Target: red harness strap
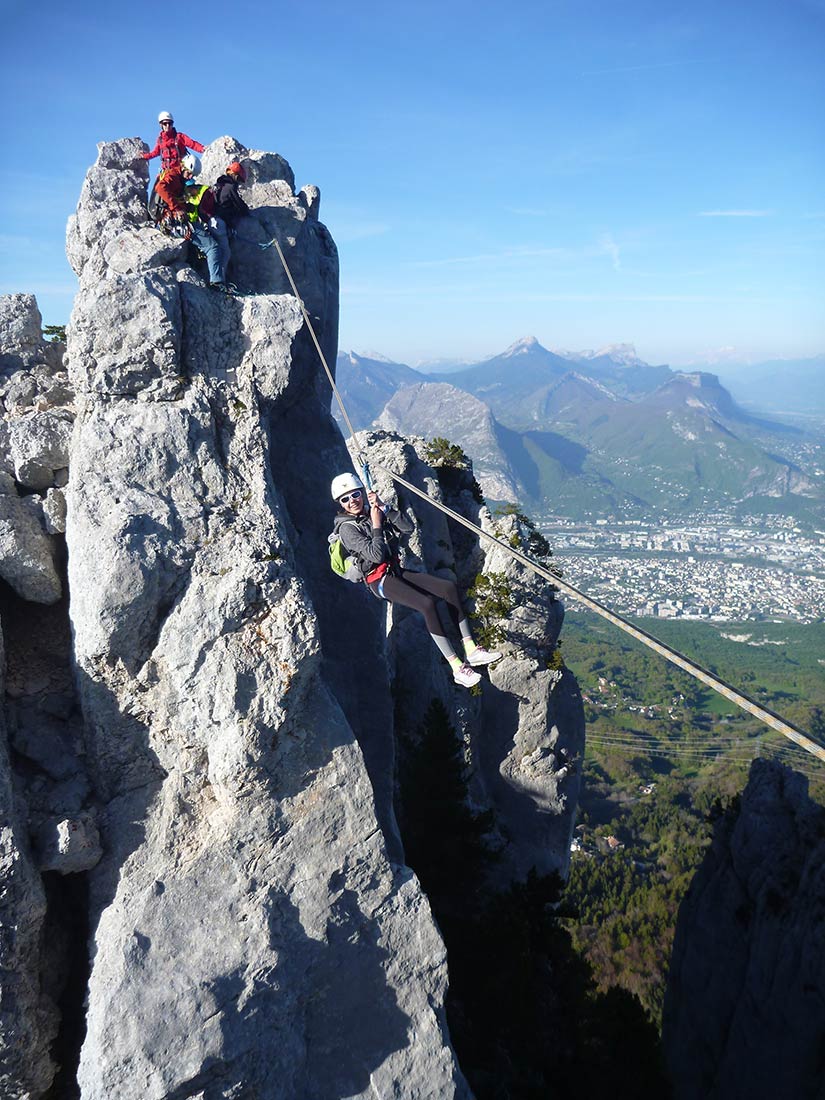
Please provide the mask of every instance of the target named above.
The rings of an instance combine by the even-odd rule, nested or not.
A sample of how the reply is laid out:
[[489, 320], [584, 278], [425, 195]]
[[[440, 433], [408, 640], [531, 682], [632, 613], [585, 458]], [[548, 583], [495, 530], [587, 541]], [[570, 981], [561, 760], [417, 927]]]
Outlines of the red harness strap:
[[383, 578], [387, 572], [390, 563], [384, 562], [379, 565], [365, 576], [365, 583], [370, 584]]

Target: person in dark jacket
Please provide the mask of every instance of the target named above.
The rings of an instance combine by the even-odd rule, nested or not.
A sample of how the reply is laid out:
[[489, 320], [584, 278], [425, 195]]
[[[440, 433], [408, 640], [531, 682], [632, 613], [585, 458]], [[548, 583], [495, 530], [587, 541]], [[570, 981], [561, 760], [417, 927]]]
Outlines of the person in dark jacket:
[[[378, 597], [419, 611], [435, 644], [452, 668], [454, 682], [470, 688], [481, 679], [474, 667], [487, 665], [500, 658], [500, 653], [488, 651], [475, 643], [455, 584], [451, 581], [424, 573], [413, 572], [400, 566], [398, 554], [400, 536], [411, 533], [414, 525], [398, 509], [388, 509], [373, 490], [367, 491], [355, 474], [340, 474], [332, 481], [331, 492], [340, 509], [335, 519], [335, 533], [348, 553], [354, 557], [370, 591]], [[438, 599], [446, 604], [454, 625], [461, 636], [466, 658], [463, 662], [444, 633], [437, 609]]]
[[239, 192], [239, 184], [246, 181], [246, 171], [238, 161], [233, 161], [227, 168], [225, 173], [219, 177], [214, 186], [216, 200], [217, 214], [231, 230], [240, 219], [250, 214], [249, 208]]
[[239, 184], [246, 181], [246, 173], [242, 165], [237, 161], [233, 161], [215, 183], [213, 190], [216, 202], [216, 216], [220, 226], [227, 227], [218, 233], [218, 239], [221, 250], [223, 267], [227, 269], [231, 254], [229, 235], [234, 229], [238, 221], [250, 214], [249, 208], [239, 193]]
[[186, 134], [176, 131], [172, 115], [167, 111], [161, 111], [158, 118], [161, 129], [153, 149], [141, 156], [147, 161], [161, 155], [161, 168], [155, 184], [156, 190], [170, 210], [180, 210], [183, 187], [183, 179], [181, 173], [181, 161], [188, 149], [198, 153], [204, 153], [204, 146]]

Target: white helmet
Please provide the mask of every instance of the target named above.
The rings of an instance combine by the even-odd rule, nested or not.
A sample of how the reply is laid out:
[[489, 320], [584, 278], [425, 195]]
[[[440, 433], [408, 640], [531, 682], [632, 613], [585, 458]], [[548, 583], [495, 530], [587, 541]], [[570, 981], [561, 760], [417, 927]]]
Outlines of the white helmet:
[[333, 500], [337, 501], [341, 496], [354, 489], [364, 489], [362, 481], [355, 475], [351, 473], [344, 473], [336, 476], [331, 483], [331, 493]]
[[158, 122], [159, 124], [165, 121], [169, 122], [174, 123], [174, 119], [170, 112], [166, 111], [161, 111], [158, 116]]
[[181, 158], [181, 168], [190, 172], [195, 176], [199, 174], [201, 169], [201, 162], [199, 158], [192, 153], [189, 153]]

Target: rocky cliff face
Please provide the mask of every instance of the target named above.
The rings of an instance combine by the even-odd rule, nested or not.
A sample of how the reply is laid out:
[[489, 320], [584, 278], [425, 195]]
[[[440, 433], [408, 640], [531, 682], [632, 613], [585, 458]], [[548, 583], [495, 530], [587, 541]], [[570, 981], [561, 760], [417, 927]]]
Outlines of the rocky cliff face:
[[[4, 1096], [35, 1097], [79, 1083], [82, 1100], [249, 1097], [468, 1096], [450, 1043], [443, 1008], [447, 971], [444, 948], [418, 881], [406, 866], [395, 813], [396, 744], [415, 733], [427, 700], [444, 699], [464, 739], [475, 799], [495, 808], [506, 877], [565, 867], [578, 783], [572, 765], [582, 746], [581, 706], [573, 681], [544, 667], [561, 623], [560, 606], [535, 582], [527, 582], [510, 626], [524, 635], [475, 699], [454, 686], [420, 622], [402, 615], [385, 623], [382, 604], [330, 574], [325, 543], [331, 524], [330, 477], [350, 465], [312, 344], [275, 252], [257, 246], [278, 235], [329, 362], [337, 349], [337, 255], [318, 214], [318, 189], [295, 190], [290, 166], [274, 154], [250, 151], [227, 137], [212, 144], [203, 158], [206, 179], [240, 156], [250, 176], [245, 196], [254, 211], [233, 247], [233, 277], [246, 295], [230, 299], [209, 290], [179, 244], [160, 235], [144, 218], [147, 169], [136, 138], [102, 145], [68, 229], [67, 252], [81, 283], [68, 332], [68, 380], [56, 350], [42, 344], [34, 302], [16, 295], [0, 312], [5, 412], [2, 624], [6, 645], [6, 711], [12, 766], [0, 755], [3, 872], [1, 962], [14, 1001], [0, 1015]], [[483, 567], [512, 570], [415, 502], [400, 500], [420, 520], [411, 553], [432, 568], [452, 570], [463, 580]], [[376, 435], [369, 443], [381, 459], [439, 495], [437, 478], [408, 442]], [[460, 488], [451, 503], [491, 523]], [[62, 494], [68, 476], [65, 572]]]
[[506, 433], [496, 421], [487, 405], [471, 395], [445, 383], [424, 382], [404, 386], [393, 395], [376, 420], [376, 426], [411, 435], [441, 436], [458, 443], [473, 459], [474, 471], [486, 496], [494, 500], [519, 500], [523, 494], [517, 475], [507, 457], [501, 438]]
[[825, 1090], [825, 810], [808, 798], [805, 778], [774, 762], [755, 761], [738, 812], [721, 819], [710, 849], [679, 911], [664, 1013], [663, 1039], [677, 1100], [737, 1100], [741, 1098], [793, 1097], [797, 1100], [822, 1100]]
[[[512, 594], [513, 610], [501, 623], [506, 633], [502, 660], [493, 665], [477, 696], [452, 689], [452, 678], [417, 616], [401, 608], [390, 608], [386, 620], [396, 702], [395, 723], [397, 739], [406, 745], [416, 740], [429, 702], [435, 697], [444, 704], [464, 742], [471, 788], [478, 810], [492, 809], [502, 850], [504, 876], [510, 880], [523, 880], [532, 867], [544, 874], [568, 871], [570, 838], [581, 780], [578, 770], [584, 739], [583, 711], [578, 686], [569, 670], [548, 668], [563, 623], [563, 608], [546, 585], [494, 544], [479, 540], [402, 487], [396, 491], [388, 475], [379, 469], [376, 481], [381, 494], [397, 495], [398, 501], [416, 519], [416, 531], [408, 543], [408, 566], [455, 578], [464, 592], [479, 574], [498, 575]], [[506, 542], [519, 539], [514, 516], [496, 518], [472, 496], [472, 476], [448, 469], [441, 476], [423, 460], [424, 439], [407, 439], [389, 432], [368, 432], [359, 437], [371, 462], [394, 472]]]

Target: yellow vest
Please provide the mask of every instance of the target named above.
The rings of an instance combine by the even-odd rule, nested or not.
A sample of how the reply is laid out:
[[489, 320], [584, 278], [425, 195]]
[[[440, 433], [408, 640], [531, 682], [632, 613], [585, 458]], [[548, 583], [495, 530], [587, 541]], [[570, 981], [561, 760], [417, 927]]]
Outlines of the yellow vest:
[[202, 185], [198, 186], [185, 186], [184, 195], [186, 202], [186, 211], [188, 219], [193, 223], [198, 219], [199, 206], [205, 192], [210, 189], [209, 185]]

